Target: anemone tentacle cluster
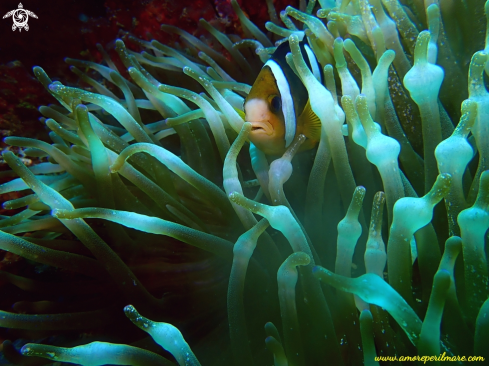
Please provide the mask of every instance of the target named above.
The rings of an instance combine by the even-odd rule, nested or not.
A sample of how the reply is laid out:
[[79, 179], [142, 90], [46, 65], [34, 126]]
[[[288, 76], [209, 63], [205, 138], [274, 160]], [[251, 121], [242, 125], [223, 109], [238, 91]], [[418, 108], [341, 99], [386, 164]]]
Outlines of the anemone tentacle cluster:
[[[485, 247], [489, 218], [489, 94], [483, 76], [488, 70], [489, 35], [484, 42], [481, 18], [489, 15], [489, 3], [381, 0], [301, 0], [301, 10], [288, 7], [277, 17], [271, 1], [267, 1], [274, 22], [267, 22], [268, 36], [250, 22], [234, 0], [233, 5], [248, 39], [225, 35], [203, 20], [200, 25], [225, 48], [224, 55], [185, 31], [164, 25], [163, 30], [180, 35], [185, 49], [128, 37], [145, 51], [134, 53], [119, 38], [114, 46], [126, 70], [120, 70], [106, 52], [104, 64], [68, 59], [73, 71], [91, 87], [84, 89], [55, 82], [38, 66], [33, 73], [60, 104], [40, 107], [53, 143], [18, 137], [6, 137], [5, 143], [25, 149], [25, 155], [47, 158], [47, 162], [28, 168], [10, 151], [2, 155], [17, 178], [0, 186], [0, 193], [30, 189], [30, 194], [3, 204], [19, 212], [0, 219], [0, 248], [23, 257], [43, 275], [39, 277], [2, 272], [0, 277], [20, 294], [11, 304], [14, 311], [0, 311], [0, 326], [19, 339], [4, 342], [3, 355], [13, 364], [46, 364], [43, 359], [86, 365], [303, 365], [379, 365], [378, 356], [385, 357], [383, 364], [398, 364], [393, 358], [443, 355], [462, 364], [470, 356], [489, 357], [488, 270]], [[259, 70], [283, 41], [291, 45], [287, 61], [307, 89], [312, 110], [321, 119], [321, 138], [316, 149], [298, 152], [306, 137], [296, 136], [282, 157], [267, 156], [248, 141], [252, 125], [243, 119], [243, 103]], [[321, 68], [309, 69], [298, 44], [306, 39]], [[60, 335], [71, 332], [84, 336], [76, 339]], [[113, 336], [119, 327], [130, 334]]]

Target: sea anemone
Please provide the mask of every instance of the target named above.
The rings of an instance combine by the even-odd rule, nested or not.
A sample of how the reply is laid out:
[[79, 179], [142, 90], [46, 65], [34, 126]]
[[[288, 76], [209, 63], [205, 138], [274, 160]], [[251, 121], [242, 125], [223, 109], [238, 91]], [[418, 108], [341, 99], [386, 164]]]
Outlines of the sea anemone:
[[[485, 240], [489, 222], [489, 127], [489, 98], [484, 75], [488, 70], [489, 35], [484, 43], [483, 11], [489, 17], [489, 4], [480, 1], [458, 2], [378, 0], [326, 0], [301, 2], [301, 11], [290, 6], [280, 13], [281, 24], [270, 1], [266, 36], [231, 0], [247, 38], [223, 34], [203, 19], [200, 24], [222, 47], [220, 52], [187, 32], [165, 25], [161, 29], [180, 36], [184, 47], [173, 48], [154, 40], [150, 42], [128, 36], [113, 43], [126, 70], [119, 69], [104, 51], [105, 64], [69, 59], [74, 71], [90, 88], [71, 87], [52, 81], [39, 66], [33, 73], [60, 104], [40, 107], [53, 144], [29, 138], [7, 137], [5, 143], [21, 148], [25, 155], [48, 159], [28, 169], [11, 151], [2, 155], [17, 178], [0, 186], [0, 193], [30, 189], [32, 194], [3, 203], [5, 208], [22, 210], [0, 221], [0, 248], [26, 258], [26, 267], [19, 273], [0, 272], [2, 281], [15, 289], [0, 313], [0, 326], [9, 329], [2, 353], [12, 364], [46, 364], [46, 359], [85, 365], [270, 365], [361, 365], [395, 364], [403, 357], [438, 363], [445, 357], [462, 364], [472, 356], [489, 357], [488, 275]], [[291, 45], [286, 60], [306, 87], [312, 110], [321, 119], [322, 130], [318, 148], [300, 152], [305, 137], [299, 134], [282, 156], [267, 156], [248, 141], [251, 125], [243, 120], [243, 101], [262, 65], [283, 41]], [[299, 44], [306, 39], [317, 61], [309, 55], [309, 68]], [[139, 54], [125, 47], [129, 41], [145, 49]]]

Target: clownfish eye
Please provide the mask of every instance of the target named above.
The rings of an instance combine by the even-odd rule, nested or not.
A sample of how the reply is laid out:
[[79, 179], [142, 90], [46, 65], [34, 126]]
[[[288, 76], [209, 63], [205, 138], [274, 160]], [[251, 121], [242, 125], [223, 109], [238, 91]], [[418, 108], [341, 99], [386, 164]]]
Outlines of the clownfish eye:
[[281, 110], [282, 105], [281, 98], [278, 96], [274, 96], [271, 101], [270, 103], [272, 111], [273, 112], [277, 113], [280, 109]]

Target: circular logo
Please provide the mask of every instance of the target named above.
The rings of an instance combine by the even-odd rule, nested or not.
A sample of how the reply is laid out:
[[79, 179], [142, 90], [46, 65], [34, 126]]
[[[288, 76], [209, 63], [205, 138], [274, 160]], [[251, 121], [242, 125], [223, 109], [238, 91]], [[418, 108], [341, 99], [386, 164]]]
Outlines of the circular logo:
[[15, 25], [16, 26], [20, 28], [21, 28], [27, 25], [28, 19], [28, 14], [26, 10], [25, 9], [21, 9], [19, 8], [14, 11], [12, 18]]

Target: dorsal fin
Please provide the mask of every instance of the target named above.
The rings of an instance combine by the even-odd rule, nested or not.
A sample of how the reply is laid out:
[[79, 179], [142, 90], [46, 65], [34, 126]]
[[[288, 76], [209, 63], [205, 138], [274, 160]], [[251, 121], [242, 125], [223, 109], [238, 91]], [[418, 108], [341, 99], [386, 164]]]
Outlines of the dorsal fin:
[[309, 139], [315, 141], [319, 141], [321, 134], [321, 122], [319, 118], [313, 111], [310, 105], [310, 100], [308, 99], [305, 107], [298, 119], [298, 126], [302, 125], [302, 133]]

